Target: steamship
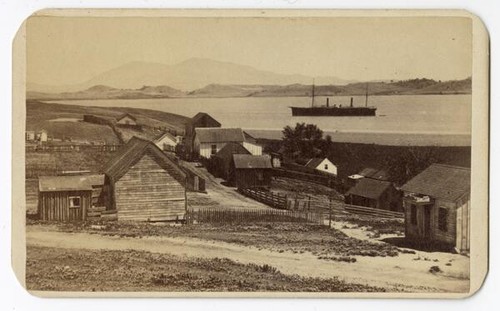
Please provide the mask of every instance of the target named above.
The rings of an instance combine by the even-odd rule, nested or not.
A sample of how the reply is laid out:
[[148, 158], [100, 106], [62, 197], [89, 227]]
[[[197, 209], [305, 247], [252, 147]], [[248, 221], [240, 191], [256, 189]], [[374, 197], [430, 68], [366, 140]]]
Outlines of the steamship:
[[335, 105], [331, 106], [329, 104], [329, 98], [326, 99], [326, 106], [314, 106], [314, 83], [313, 81], [312, 88], [312, 100], [311, 107], [290, 107], [292, 111], [292, 116], [375, 116], [377, 108], [372, 106], [368, 106], [368, 85], [367, 85], [365, 101], [365, 106], [353, 106], [353, 99], [351, 96], [350, 106]]

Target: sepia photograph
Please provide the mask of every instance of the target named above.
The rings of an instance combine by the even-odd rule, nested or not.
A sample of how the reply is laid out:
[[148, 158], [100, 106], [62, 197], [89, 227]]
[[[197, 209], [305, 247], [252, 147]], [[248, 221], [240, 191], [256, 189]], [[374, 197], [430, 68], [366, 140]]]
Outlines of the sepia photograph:
[[316, 297], [392, 295], [396, 297], [465, 297], [477, 290], [485, 274], [473, 270], [487, 265], [487, 209], [484, 167], [487, 163], [488, 141], [482, 130], [473, 131], [477, 118], [488, 121], [485, 74], [475, 68], [487, 52], [487, 46], [474, 43], [487, 35], [473, 16], [464, 11], [391, 12], [279, 11], [151, 11], [138, 14], [125, 10], [51, 10], [34, 13], [23, 25], [20, 95], [20, 141], [20, 171], [14, 171], [24, 188], [12, 207], [21, 215], [16, 225], [22, 227], [23, 274], [25, 289], [40, 296], [61, 296], [65, 293], [153, 293], [163, 296], [195, 297], [213, 294], [219, 297], [285, 297], [289, 294]]

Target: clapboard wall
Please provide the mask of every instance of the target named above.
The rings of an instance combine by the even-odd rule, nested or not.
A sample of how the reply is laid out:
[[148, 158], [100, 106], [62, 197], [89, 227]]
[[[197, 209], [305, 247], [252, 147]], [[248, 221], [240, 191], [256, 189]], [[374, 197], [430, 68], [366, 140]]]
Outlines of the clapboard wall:
[[157, 221], [183, 219], [185, 214], [185, 191], [183, 186], [164, 169], [149, 155], [145, 154], [138, 162], [131, 166], [127, 172], [114, 184], [114, 197], [118, 220], [151, 221]]
[[[59, 191], [55, 192], [39, 192], [38, 209], [39, 219], [47, 221], [65, 221], [63, 222], [81, 221], [86, 220], [87, 211], [91, 204], [91, 197], [92, 191]], [[80, 207], [70, 207], [69, 198], [72, 197], [80, 197]]]

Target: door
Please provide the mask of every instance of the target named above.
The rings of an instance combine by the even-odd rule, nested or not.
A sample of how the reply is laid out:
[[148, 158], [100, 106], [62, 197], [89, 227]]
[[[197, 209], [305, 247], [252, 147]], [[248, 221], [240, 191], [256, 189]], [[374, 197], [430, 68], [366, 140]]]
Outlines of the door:
[[424, 211], [423, 220], [423, 236], [427, 238], [431, 237], [431, 217], [432, 205], [426, 205], [424, 206], [423, 207]]

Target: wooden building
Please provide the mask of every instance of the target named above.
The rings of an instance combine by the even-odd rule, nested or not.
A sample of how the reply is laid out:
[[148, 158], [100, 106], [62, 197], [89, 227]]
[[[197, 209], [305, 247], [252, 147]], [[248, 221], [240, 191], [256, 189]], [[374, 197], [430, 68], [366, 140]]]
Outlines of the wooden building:
[[272, 174], [272, 167], [270, 157], [264, 155], [259, 156], [244, 154], [233, 154], [232, 171], [232, 175], [229, 182], [238, 188], [248, 188], [261, 187], [268, 188], [271, 186]]
[[191, 157], [193, 152], [193, 146], [195, 134], [195, 128], [220, 128], [222, 123], [220, 123], [208, 114], [203, 112], [199, 112], [199, 113], [189, 120], [185, 126], [185, 136], [184, 141], [186, 153], [188, 154], [188, 157]]
[[400, 192], [397, 190], [391, 182], [367, 178], [361, 178], [356, 183], [345, 195], [345, 203], [355, 205], [381, 209], [395, 211], [402, 211], [401, 196]]
[[88, 211], [91, 207], [95, 207], [105, 203], [102, 197], [102, 187], [104, 183], [104, 175], [72, 175], [68, 176], [39, 176], [38, 215], [41, 220], [50, 221], [61, 221], [65, 222], [82, 221], [86, 220]]
[[471, 177], [469, 168], [437, 164], [433, 164], [402, 186], [404, 197], [403, 202], [405, 210], [405, 234], [407, 238], [423, 242], [433, 242], [442, 243], [452, 246], [459, 252], [468, 252], [470, 247], [470, 189]]
[[305, 164], [305, 168], [306, 167], [337, 176], [337, 166], [331, 162], [328, 158], [312, 158]]
[[186, 193], [185, 188], [186, 174], [153, 143], [148, 140], [132, 137], [126, 145], [116, 152], [111, 160], [105, 165], [104, 170], [106, 177], [105, 186], [111, 197], [108, 210], [116, 210], [118, 220], [153, 221], [163, 221], [184, 219], [186, 207]]
[[176, 147], [179, 142], [179, 138], [173, 135], [168, 132], [164, 132], [164, 133], [154, 140], [155, 145], [157, 145], [161, 150], [166, 151], [174, 152]]
[[136, 126], [137, 124], [137, 119], [132, 115], [128, 113], [125, 113], [118, 117], [116, 123], [117, 125], [121, 125]]
[[243, 131], [239, 128], [195, 128], [195, 135], [193, 147], [193, 151], [195, 155], [206, 159], [210, 159], [214, 155], [218, 153], [226, 144], [231, 143], [243, 144], [244, 140], [244, 136]]
[[211, 169], [210, 170], [213, 175], [223, 178], [227, 181], [230, 179], [232, 172], [233, 154], [242, 154], [251, 155], [251, 153], [244, 147], [240, 144], [231, 142], [227, 144], [212, 157], [212, 165], [210, 165]]
[[244, 139], [243, 143], [243, 147], [249, 151], [252, 155], [262, 155], [262, 145], [258, 144], [256, 139], [245, 131], [243, 131]]

